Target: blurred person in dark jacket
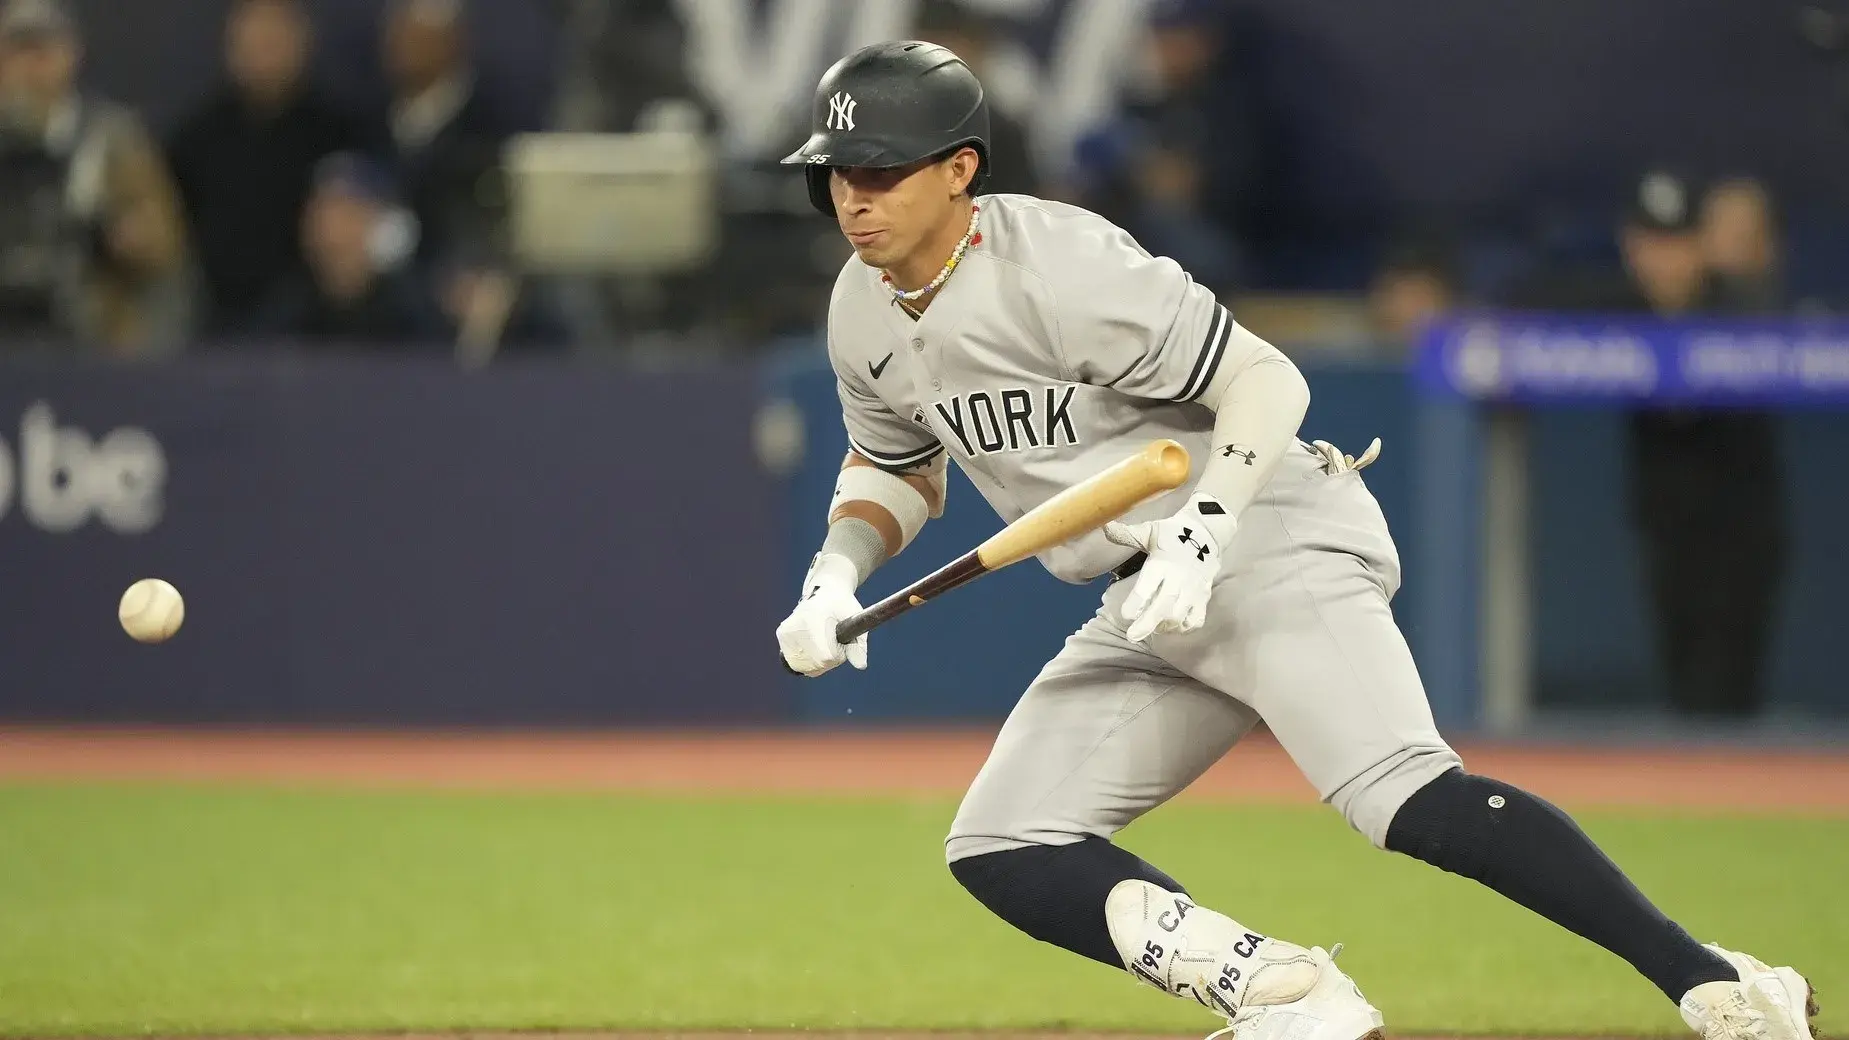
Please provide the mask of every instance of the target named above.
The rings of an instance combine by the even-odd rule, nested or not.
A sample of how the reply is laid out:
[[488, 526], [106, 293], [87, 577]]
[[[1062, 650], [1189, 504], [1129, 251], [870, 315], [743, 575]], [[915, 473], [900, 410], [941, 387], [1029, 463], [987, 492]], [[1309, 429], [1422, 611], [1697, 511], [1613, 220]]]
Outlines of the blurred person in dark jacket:
[[1238, 97], [1230, 97], [1220, 81], [1228, 13], [1220, 0], [1154, 0], [1149, 10], [1147, 52], [1154, 79], [1130, 91], [1116, 118], [1080, 137], [1075, 149], [1074, 199], [1130, 231], [1151, 252], [1178, 260], [1201, 282], [1222, 293], [1244, 280], [1246, 260], [1231, 230], [1216, 222], [1215, 215], [1230, 207], [1209, 202], [1209, 193], [1240, 193], [1252, 177], [1256, 140], [1252, 112], [1241, 111]]
[[342, 348], [398, 350], [448, 347], [454, 334], [425, 281], [417, 277], [408, 263], [413, 246], [413, 224], [400, 206], [388, 172], [379, 162], [353, 152], [328, 156], [317, 167], [308, 201], [300, 218], [306, 273], [283, 283], [264, 308], [256, 328], [266, 335]]
[[128, 110], [80, 90], [75, 81], [83, 50], [75, 20], [58, 0], [9, 0], [0, 10], [0, 335], [21, 345], [77, 344], [123, 354], [175, 348], [188, 332], [187, 242], [171, 177], [140, 119]]
[[[924, 0], [917, 14], [911, 37], [945, 47], [961, 58], [981, 78], [988, 75], [990, 57], [995, 43], [996, 29], [991, 19], [955, 0]], [[998, 194], [1018, 193], [1041, 196], [1044, 192], [1030, 147], [1026, 129], [1018, 119], [991, 104], [990, 161], [993, 165], [984, 190]]]
[[207, 301], [207, 331], [216, 336], [248, 330], [258, 306], [283, 282], [301, 274], [300, 216], [317, 162], [328, 155], [361, 147], [365, 137], [359, 123], [338, 109], [306, 80], [313, 29], [299, 0], [234, 0], [224, 29], [226, 81], [178, 126], [167, 146], [196, 242]]
[[447, 263], [458, 249], [474, 249], [494, 237], [499, 186], [493, 180], [508, 129], [479, 91], [470, 59], [462, 0], [393, 0], [386, 16], [382, 54], [392, 93], [389, 114], [391, 148], [406, 201], [419, 224], [418, 260], [431, 266]]
[[[1757, 410], [1644, 408], [1629, 416], [1629, 461], [1632, 516], [1640, 536], [1646, 580], [1655, 615], [1657, 644], [1674, 706], [1690, 715], [1745, 716], [1763, 708], [1767, 657], [1786, 560], [1786, 508], [1775, 416]], [[1729, 202], [1709, 205], [1704, 228], [1699, 188], [1672, 172], [1653, 172], [1640, 179], [1620, 238], [1629, 279], [1609, 309], [1646, 312], [1668, 318], [1698, 313], [1762, 312], [1770, 298], [1759, 278], [1771, 270], [1771, 248], [1731, 252], [1732, 228], [1722, 227]]]
[[393, 0], [386, 13], [382, 53], [393, 95], [389, 110], [389, 134], [397, 181], [417, 226], [416, 267], [466, 343], [492, 343], [496, 349], [558, 346], [565, 337], [541, 298], [513, 274], [502, 255], [506, 202], [501, 177], [502, 149], [512, 130], [481, 92], [471, 60], [463, 0]]

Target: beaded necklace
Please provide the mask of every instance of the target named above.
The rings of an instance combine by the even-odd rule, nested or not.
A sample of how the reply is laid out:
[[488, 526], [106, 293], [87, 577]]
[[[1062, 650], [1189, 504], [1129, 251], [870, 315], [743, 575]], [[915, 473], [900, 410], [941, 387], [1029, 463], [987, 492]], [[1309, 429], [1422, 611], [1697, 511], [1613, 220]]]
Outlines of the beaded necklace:
[[920, 299], [939, 289], [958, 265], [969, 246], [980, 244], [982, 235], [976, 230], [980, 207], [972, 205], [972, 210], [967, 230], [938, 274], [928, 285], [915, 290], [900, 290], [888, 274], [882, 273], [881, 279], [900, 305], [915, 315], [918, 313], [910, 307], [909, 303]]

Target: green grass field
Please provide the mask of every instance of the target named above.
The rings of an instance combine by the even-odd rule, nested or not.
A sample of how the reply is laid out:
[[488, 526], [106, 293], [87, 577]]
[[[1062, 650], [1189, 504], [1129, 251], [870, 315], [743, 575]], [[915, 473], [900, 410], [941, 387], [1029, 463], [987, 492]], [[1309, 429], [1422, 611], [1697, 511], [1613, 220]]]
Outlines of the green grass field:
[[[1203, 1032], [1216, 1022], [1202, 1010], [1137, 987], [1124, 975], [1025, 939], [986, 914], [943, 869], [941, 840], [954, 806], [948, 803], [708, 800], [580, 795], [377, 794], [101, 785], [0, 787], [0, 1033], [11, 1035], [519, 1028], [1071, 1028]], [[1385, 1013], [1392, 1033], [1679, 1033], [1675, 1010], [1623, 963], [1468, 883], [1371, 849], [1327, 809], [1253, 809], [1174, 805], [1129, 830], [1124, 843], [1183, 878], [1200, 898], [1258, 928], [1308, 943], [1346, 942], [1343, 963]], [[1696, 934], [1801, 966], [1823, 994], [1825, 1030], [1849, 1030], [1848, 820], [1587, 816], [1584, 822], [1641, 884]]]

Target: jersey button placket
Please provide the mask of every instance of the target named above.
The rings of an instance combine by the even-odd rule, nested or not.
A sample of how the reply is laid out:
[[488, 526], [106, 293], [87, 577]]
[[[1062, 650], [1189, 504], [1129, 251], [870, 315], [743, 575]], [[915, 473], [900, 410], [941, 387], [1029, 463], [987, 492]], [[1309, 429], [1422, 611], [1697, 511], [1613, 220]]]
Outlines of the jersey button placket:
[[[921, 338], [914, 338], [909, 342], [913, 350], [921, 355], [924, 350], [925, 344]], [[933, 376], [931, 383], [933, 389], [942, 390], [942, 383], [940, 378]]]

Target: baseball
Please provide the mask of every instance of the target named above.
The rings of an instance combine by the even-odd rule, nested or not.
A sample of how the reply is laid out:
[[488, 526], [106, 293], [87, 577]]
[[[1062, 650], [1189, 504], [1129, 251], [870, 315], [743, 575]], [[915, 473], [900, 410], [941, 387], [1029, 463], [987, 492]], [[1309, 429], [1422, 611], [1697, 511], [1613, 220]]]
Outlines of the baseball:
[[149, 644], [164, 642], [180, 628], [184, 615], [184, 602], [176, 588], [167, 581], [155, 578], [145, 578], [134, 583], [123, 593], [118, 610], [119, 619], [124, 630], [137, 641]]

